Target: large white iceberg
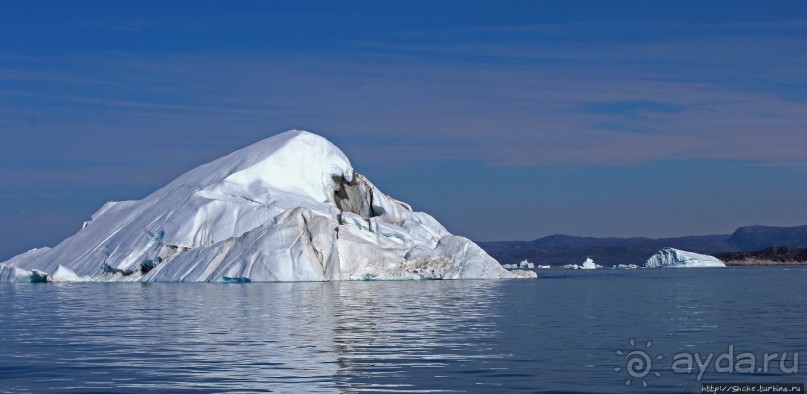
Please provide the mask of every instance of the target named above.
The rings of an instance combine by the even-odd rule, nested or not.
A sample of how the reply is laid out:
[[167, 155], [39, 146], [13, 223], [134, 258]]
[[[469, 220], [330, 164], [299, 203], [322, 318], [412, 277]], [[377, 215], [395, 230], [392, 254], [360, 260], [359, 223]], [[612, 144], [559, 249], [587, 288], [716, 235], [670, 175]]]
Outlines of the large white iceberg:
[[712, 256], [679, 250], [668, 247], [662, 249], [646, 261], [644, 267], [649, 268], [678, 268], [701, 267], [727, 267], [722, 261]]
[[91, 280], [211, 282], [360, 280], [365, 279], [450, 279], [534, 277], [535, 273], [510, 273], [469, 239], [452, 235], [432, 217], [382, 193], [367, 179], [354, 171], [346, 156], [325, 138], [308, 132], [293, 130], [266, 139], [190, 171], [142, 200], [107, 203], [86, 222], [80, 231], [51, 249], [36, 249], [0, 264], [0, 281], [24, 281], [26, 276], [41, 280], [44, 274], [49, 281], [82, 281]]

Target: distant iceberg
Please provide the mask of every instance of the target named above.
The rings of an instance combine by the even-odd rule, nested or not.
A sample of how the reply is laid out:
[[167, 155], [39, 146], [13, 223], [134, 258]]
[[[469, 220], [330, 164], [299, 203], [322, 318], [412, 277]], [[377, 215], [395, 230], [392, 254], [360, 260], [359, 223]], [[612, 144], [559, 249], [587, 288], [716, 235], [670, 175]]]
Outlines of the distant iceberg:
[[591, 258], [587, 258], [584, 262], [580, 267], [580, 269], [595, 269], [602, 268], [602, 266], [595, 263]]
[[518, 266], [519, 269], [534, 269], [535, 267], [534, 263], [529, 262], [527, 259], [525, 259], [520, 262]]
[[32, 250], [0, 264], [0, 281], [89, 281], [239, 282], [416, 279], [466, 279], [536, 277], [533, 271], [510, 272], [470, 240], [451, 234], [429, 214], [414, 211], [410, 206], [383, 193], [365, 177], [355, 172], [344, 153], [323, 137], [304, 131], [293, 130], [271, 137], [191, 170], [142, 200], [106, 203], [84, 224], [81, 230], [55, 247]]
[[727, 267], [722, 261], [712, 256], [685, 251], [668, 247], [662, 249], [646, 261], [643, 267], [650, 268], [682, 268], [705, 267]]
[[568, 269], [582, 269], [586, 270], [597, 269], [602, 268], [602, 266], [597, 264], [590, 258], [586, 258], [586, 259], [581, 265], [573, 264], [569, 264], [561, 266], [561, 268]]
[[521, 270], [534, 269], [535, 265], [527, 260], [526, 259], [519, 262], [521, 263], [515, 264], [502, 264], [503, 268], [510, 270], [521, 269]]

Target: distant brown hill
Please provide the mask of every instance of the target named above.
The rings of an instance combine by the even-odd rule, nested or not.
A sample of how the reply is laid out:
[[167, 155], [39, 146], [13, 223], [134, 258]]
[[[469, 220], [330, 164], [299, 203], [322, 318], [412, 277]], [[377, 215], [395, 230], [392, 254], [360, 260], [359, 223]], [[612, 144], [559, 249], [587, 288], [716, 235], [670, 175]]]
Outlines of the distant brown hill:
[[759, 226], [748, 226], [738, 228], [731, 234], [696, 236], [657, 239], [647, 238], [599, 238], [562, 235], [553, 235], [530, 241], [477, 242], [481, 247], [502, 264], [515, 263], [525, 259], [538, 264], [561, 265], [574, 263], [579, 264], [587, 258], [592, 258], [597, 263], [606, 266], [620, 264], [642, 264], [651, 256], [663, 247], [671, 247], [688, 251], [713, 255], [731, 252], [751, 252], [774, 247], [807, 248], [807, 226], [785, 227]]
[[778, 265], [807, 264], [807, 249], [797, 249], [785, 247], [773, 247], [757, 251], [751, 252], [732, 252], [715, 254], [715, 256], [729, 265]]

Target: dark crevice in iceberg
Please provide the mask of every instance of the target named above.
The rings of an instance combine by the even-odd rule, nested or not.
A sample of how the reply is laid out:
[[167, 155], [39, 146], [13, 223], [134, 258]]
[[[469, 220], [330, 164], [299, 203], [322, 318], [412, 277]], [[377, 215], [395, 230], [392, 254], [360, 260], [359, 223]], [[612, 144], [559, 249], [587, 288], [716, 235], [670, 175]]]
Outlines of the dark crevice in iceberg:
[[188, 247], [170, 244], [164, 244], [160, 241], [164, 235], [164, 231], [160, 230], [156, 235], [146, 231], [147, 234], [152, 238], [154, 242], [147, 246], [140, 253], [139, 259], [142, 259], [140, 263], [134, 267], [125, 269], [114, 266], [108, 262], [109, 258], [109, 254], [105, 252], [104, 262], [101, 265], [102, 273], [107, 274], [120, 275], [125, 277], [139, 273], [144, 276], [156, 268], [161, 264], [168, 262], [180, 254], [192, 249]]
[[134, 270], [128, 269], [125, 270], [113, 267], [106, 263], [105, 262], [102, 266], [102, 272], [105, 273], [116, 274], [120, 274], [123, 276], [128, 276], [134, 274], [135, 272]]
[[341, 211], [354, 213], [366, 219], [373, 217], [378, 216], [372, 206], [372, 196], [373, 186], [367, 181], [365, 177], [355, 172], [350, 183], [341, 176], [333, 176], [332, 178], [335, 184], [334, 199], [336, 205]]
[[228, 277], [226, 276], [222, 278], [222, 282], [227, 283], [251, 283], [251, 281], [249, 278], [241, 277]]
[[34, 269], [31, 272], [30, 278], [30, 282], [33, 283], [45, 283], [49, 282], [49, 276], [47, 273]]
[[164, 260], [160, 257], [156, 257], [155, 259], [148, 259], [144, 261], [140, 264], [140, 272], [145, 275], [146, 274], [153, 269]]

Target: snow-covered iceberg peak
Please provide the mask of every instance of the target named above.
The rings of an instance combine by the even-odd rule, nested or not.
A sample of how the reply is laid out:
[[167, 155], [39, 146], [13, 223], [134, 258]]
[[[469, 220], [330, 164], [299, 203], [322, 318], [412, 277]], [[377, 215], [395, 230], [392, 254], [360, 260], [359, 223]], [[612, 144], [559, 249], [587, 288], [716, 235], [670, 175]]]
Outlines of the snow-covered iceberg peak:
[[649, 268], [678, 268], [701, 267], [725, 267], [724, 263], [713, 256], [684, 251], [668, 247], [662, 249], [646, 261], [644, 267]]
[[347, 157], [325, 138], [305, 131], [292, 130], [263, 140], [187, 172], [140, 201], [108, 202], [86, 222], [78, 233], [51, 249], [39, 249], [14, 258], [4, 263], [7, 280], [19, 280], [35, 270], [53, 281], [102, 280], [142, 281], [310, 281], [356, 279], [417, 279], [504, 278], [515, 277], [471, 241], [450, 234], [434, 218], [384, 194], [367, 179], [354, 171]]
[[[333, 202], [334, 177], [352, 181], [353, 170], [346, 156], [336, 147], [326, 139], [309, 132], [293, 130], [259, 142], [215, 161], [197, 175], [204, 175], [205, 182], [196, 182], [198, 186], [203, 186], [206, 193], [225, 193], [256, 202], [271, 202], [274, 191], [307, 198], [319, 202]], [[187, 176], [194, 182], [196, 177]]]

